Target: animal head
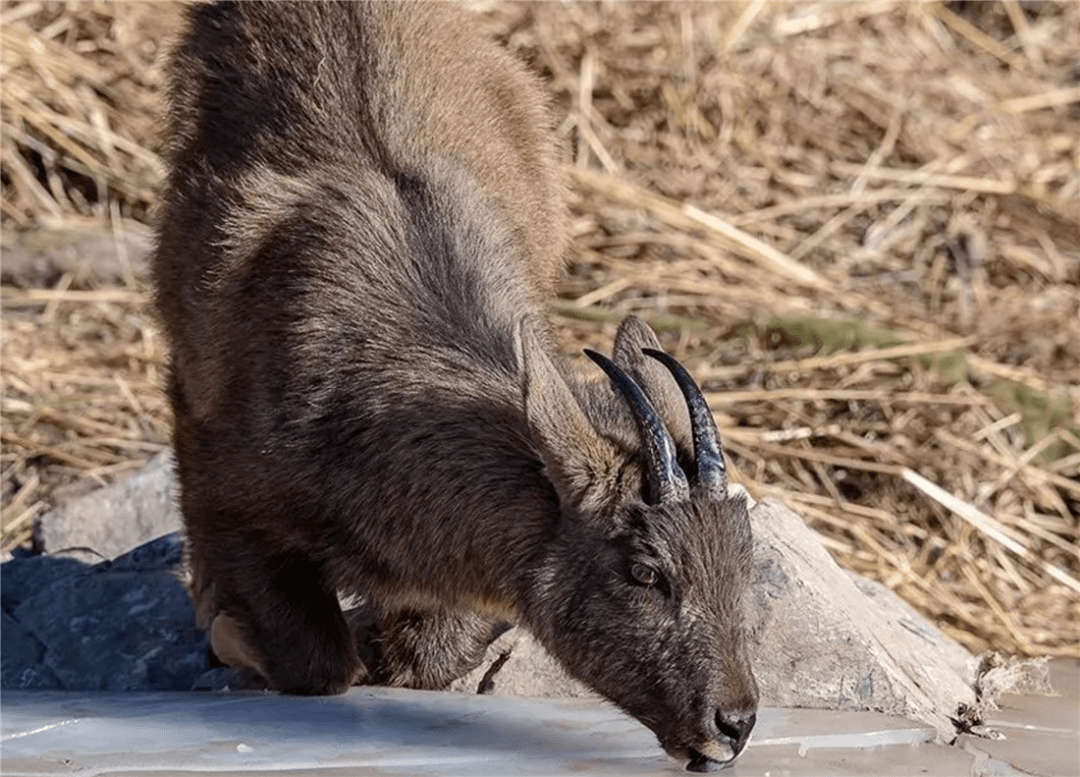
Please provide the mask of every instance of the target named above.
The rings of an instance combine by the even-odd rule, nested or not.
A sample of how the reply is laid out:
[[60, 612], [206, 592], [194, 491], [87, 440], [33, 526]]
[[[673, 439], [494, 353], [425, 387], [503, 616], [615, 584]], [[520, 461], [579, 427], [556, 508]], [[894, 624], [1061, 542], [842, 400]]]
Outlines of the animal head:
[[655, 335], [640, 319], [628, 318], [617, 334], [614, 360], [586, 351], [609, 378], [603, 383], [567, 380], [524, 326], [519, 337], [526, 413], [533, 439], [560, 504], [560, 518], [536, 568], [530, 609], [533, 630], [570, 672], [650, 728], [670, 755], [687, 760], [690, 771], [705, 771], [733, 760], [746, 745], [754, 722], [759, 693], [751, 671], [741, 617], [741, 598], [751, 576], [752, 539], [745, 496], [729, 494], [722, 452], [714, 420], [696, 383], [677, 361], [661, 351]]

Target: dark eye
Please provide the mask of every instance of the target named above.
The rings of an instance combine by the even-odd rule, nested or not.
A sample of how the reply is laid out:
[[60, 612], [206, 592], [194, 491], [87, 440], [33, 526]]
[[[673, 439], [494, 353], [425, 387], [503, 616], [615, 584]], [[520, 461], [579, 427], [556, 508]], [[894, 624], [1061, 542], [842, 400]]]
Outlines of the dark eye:
[[644, 586], [652, 586], [658, 583], [660, 579], [660, 575], [656, 570], [649, 566], [641, 563], [634, 563], [631, 568], [630, 572], [635, 581]]

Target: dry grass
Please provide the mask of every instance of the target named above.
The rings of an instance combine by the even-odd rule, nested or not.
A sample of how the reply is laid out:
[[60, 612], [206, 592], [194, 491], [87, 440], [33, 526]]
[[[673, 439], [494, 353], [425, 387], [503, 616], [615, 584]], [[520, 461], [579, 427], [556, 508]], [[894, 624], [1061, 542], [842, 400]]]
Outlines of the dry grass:
[[[574, 188], [575, 254], [557, 306], [568, 349], [610, 343], [615, 321], [636, 311], [663, 330], [667, 345], [701, 377], [723, 428], [733, 470], [756, 496], [781, 497], [809, 521], [842, 565], [887, 583], [972, 649], [994, 648], [1028, 654], [1080, 655], [1080, 150], [1080, 3], [996, 3], [482, 4], [477, 11], [490, 30], [547, 75], [565, 119], [561, 127]], [[5, 232], [95, 220], [129, 231], [144, 222], [159, 169], [152, 129], [159, 75], [152, 65], [176, 15], [160, 3], [2, 3], [3, 221]], [[69, 272], [45, 288], [3, 288], [3, 527], [5, 547], [26, 541], [30, 519], [69, 490], [130, 470], [166, 444], [167, 415], [158, 390], [162, 355], [137, 272], [115, 286], [89, 287]]]

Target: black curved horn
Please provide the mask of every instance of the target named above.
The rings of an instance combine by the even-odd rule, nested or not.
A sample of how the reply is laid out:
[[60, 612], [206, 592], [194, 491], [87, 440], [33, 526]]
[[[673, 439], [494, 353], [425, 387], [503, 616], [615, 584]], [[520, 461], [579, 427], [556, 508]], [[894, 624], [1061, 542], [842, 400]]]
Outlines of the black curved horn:
[[643, 391], [632, 378], [605, 356], [586, 348], [583, 352], [604, 370], [627, 403], [637, 424], [641, 438], [650, 490], [650, 497], [654, 503], [666, 503], [688, 498], [689, 490], [688, 480], [676, 461], [676, 449], [673, 439]]
[[655, 349], [643, 349], [644, 353], [664, 365], [675, 379], [686, 401], [690, 415], [697, 472], [696, 485], [715, 497], [724, 497], [727, 491], [726, 470], [719, 435], [713, 416], [703, 395], [690, 373], [673, 357], [666, 353]]

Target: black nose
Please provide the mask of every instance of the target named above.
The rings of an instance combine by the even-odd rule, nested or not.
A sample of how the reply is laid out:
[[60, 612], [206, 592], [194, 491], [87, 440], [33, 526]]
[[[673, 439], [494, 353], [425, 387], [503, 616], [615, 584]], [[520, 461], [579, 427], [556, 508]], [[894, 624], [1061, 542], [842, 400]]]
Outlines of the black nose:
[[730, 745], [736, 755], [741, 752], [749, 740], [751, 732], [756, 722], [756, 713], [740, 714], [734, 714], [718, 711], [716, 715], [715, 720], [719, 733], [719, 740], [724, 743]]

